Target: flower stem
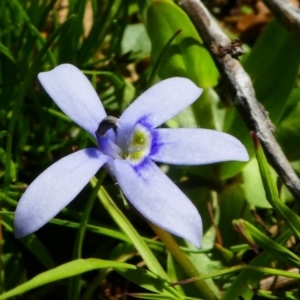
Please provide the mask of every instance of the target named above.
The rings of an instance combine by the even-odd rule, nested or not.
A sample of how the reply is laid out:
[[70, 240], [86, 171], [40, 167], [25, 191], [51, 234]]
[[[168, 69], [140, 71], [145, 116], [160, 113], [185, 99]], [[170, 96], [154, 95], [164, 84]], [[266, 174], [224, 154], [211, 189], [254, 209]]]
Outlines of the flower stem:
[[[161, 228], [148, 221], [149, 224], [152, 229], [159, 237], [163, 242], [169, 251], [183, 269], [189, 277], [195, 277], [200, 276], [200, 274], [179, 246], [171, 234], [170, 234]], [[193, 282], [200, 292], [199, 296], [207, 300], [216, 300], [218, 299], [206, 282], [202, 280], [203, 281], [195, 281]]]

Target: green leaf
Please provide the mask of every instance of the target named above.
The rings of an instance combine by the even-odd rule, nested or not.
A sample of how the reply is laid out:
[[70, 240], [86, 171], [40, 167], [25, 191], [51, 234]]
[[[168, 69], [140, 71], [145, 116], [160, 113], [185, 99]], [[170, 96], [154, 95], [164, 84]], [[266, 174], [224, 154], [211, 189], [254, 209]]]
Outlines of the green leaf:
[[7, 136], [8, 134], [9, 133], [5, 130], [1, 130], [0, 133], [0, 139], [2, 139], [2, 138]]
[[171, 46], [169, 47], [159, 70], [159, 74], [161, 78], [166, 78], [176, 76], [180, 76], [187, 77], [203, 88], [211, 87], [217, 85], [218, 75], [217, 70], [208, 52], [204, 47], [202, 42], [194, 26], [185, 12], [171, 1], [163, 0], [152, 2], [148, 9], [147, 20], [147, 28], [152, 44], [152, 61], [156, 61], [167, 42], [178, 30], [183, 30], [173, 42]]
[[8, 141], [7, 139], [6, 159], [7, 163], [6, 164], [6, 170], [4, 182], [4, 188], [7, 188], [12, 178], [11, 177], [10, 163], [12, 152], [12, 146], [15, 128], [17, 122], [21, 113], [22, 104], [26, 93], [34, 77], [37, 73], [37, 71], [40, 67], [40, 64], [44, 55], [48, 52], [50, 47], [59, 35], [67, 29], [72, 21], [71, 17], [66, 21], [56, 30], [52, 34], [45, 43], [35, 58], [29, 69], [19, 90], [13, 110], [11, 120], [10, 118]]
[[250, 160], [250, 162], [244, 167], [243, 172], [243, 185], [244, 189], [245, 197], [248, 203], [256, 207], [265, 208], [270, 208], [271, 206], [267, 200], [266, 199], [265, 190], [260, 176], [258, 176], [259, 172], [259, 168], [257, 163], [257, 159], [255, 157]]
[[[183, 272], [182, 268], [180, 268], [177, 262], [174, 258], [170, 253], [171, 252], [167, 252], [167, 272], [171, 282], [175, 282], [181, 279], [182, 274], [184, 274], [184, 276], [187, 276]], [[180, 294], [184, 295], [184, 292], [182, 286], [178, 285], [177, 290]], [[199, 293], [195, 286], [192, 286], [193, 289], [194, 287], [195, 292]]]
[[194, 128], [201, 127], [211, 129], [216, 129], [222, 131], [223, 125], [223, 120], [225, 112], [223, 109], [218, 108], [219, 98], [215, 91], [211, 88], [204, 90], [199, 100], [194, 103], [190, 106], [186, 108], [178, 114], [171, 119], [169, 119], [166, 123], [169, 127], [176, 128], [183, 127], [183, 128], [187, 127]]
[[[23, 293], [46, 284], [90, 271], [98, 269], [103, 269], [112, 268], [120, 272], [123, 276], [136, 279], [136, 283], [146, 289], [150, 289], [160, 294], [163, 294], [172, 299], [179, 299], [172, 295], [174, 288], [170, 287], [167, 283], [148, 271], [126, 263], [123, 263], [90, 258], [91, 259], [80, 259], [66, 263], [36, 276], [27, 282], [11, 290], [0, 295], [0, 300], [9, 298]], [[133, 276], [133, 271], [136, 274]]]
[[[205, 274], [213, 272], [217, 270], [221, 269], [222, 265], [221, 261], [215, 260], [214, 259], [209, 257], [209, 255], [201, 253], [196, 253], [190, 252], [186, 254], [190, 260], [200, 274]], [[213, 280], [209, 279], [205, 281], [213, 293], [215, 295], [219, 294], [218, 293], [218, 289], [216, 285]], [[193, 296], [197, 296], [197, 294], [195, 295], [191, 295]]]
[[[253, 288], [257, 287], [262, 276], [259, 275], [256, 271], [250, 270], [245, 270], [236, 278], [225, 292], [221, 300], [228, 300], [237, 299], [242, 296], [244, 300], [251, 300], [253, 296]], [[268, 265], [275, 259], [272, 253], [268, 251], [265, 251], [258, 255], [251, 261], [250, 266], [263, 266]], [[292, 235], [291, 230], [288, 230], [282, 234], [275, 242], [281, 245], [287, 242], [287, 241]]]
[[125, 268], [117, 268], [116, 271], [122, 275], [124, 277], [130, 281], [148, 290], [156, 293], [163, 294], [168, 297], [172, 299], [183, 299], [183, 297], [172, 287], [164, 280], [163, 280], [156, 275], [144, 269], [140, 268], [133, 269]]
[[171, 36], [164, 46], [159, 54], [159, 56], [157, 57], [150, 74], [148, 81], [147, 87], [148, 87], [152, 86], [156, 77], [158, 71], [161, 65], [162, 61], [166, 58], [166, 54], [168, 53], [168, 50], [174, 40], [181, 32], [181, 30], [178, 30]]
[[197, 280], [202, 280], [210, 278], [218, 277], [243, 270], [252, 270], [258, 272], [265, 273], [269, 275], [279, 276], [283, 276], [289, 278], [300, 279], [300, 275], [296, 272], [285, 271], [272, 268], [268, 268], [255, 266], [247, 265], [239, 265], [232, 267], [208, 274], [184, 280], [179, 282], [178, 284], [184, 284], [196, 281]]
[[234, 220], [233, 225], [237, 231], [243, 235], [250, 243], [250, 245], [256, 245], [262, 248], [273, 255], [276, 258], [281, 261], [296, 267], [300, 269], [300, 259], [297, 255], [290, 251], [285, 247], [274, 241], [261, 232], [263, 231], [258, 229], [254, 226], [248, 222], [243, 220]]
[[[20, 239], [20, 241], [36, 258], [44, 267], [48, 269], [53, 268], [55, 264], [51, 255], [46, 246], [37, 238], [35, 234], [32, 234], [24, 238]], [[13, 225], [14, 215], [12, 214], [2, 214], [2, 221], [4, 226], [6, 230], [13, 233]]]
[[298, 73], [298, 69], [300, 58], [300, 41], [294, 35], [290, 33], [284, 28], [280, 24], [277, 20], [272, 20], [259, 37], [255, 45], [244, 63], [245, 70], [248, 72], [253, 82], [257, 98], [264, 106], [269, 113], [272, 121], [276, 124], [283, 112], [290, 93], [294, 85]]
[[[107, 173], [103, 171], [100, 178], [97, 183], [88, 199], [82, 215], [80, 221], [80, 225], [78, 228], [76, 238], [74, 244], [73, 250], [72, 259], [76, 259], [81, 258], [83, 245], [87, 228], [87, 224], [89, 220], [91, 212], [95, 202], [97, 195], [97, 193]], [[80, 282], [81, 278], [80, 276], [75, 276], [70, 280], [69, 285], [69, 299], [74, 300], [80, 299], [79, 298], [81, 287]]]
[[[7, 161], [7, 155], [4, 150], [5, 149], [0, 148], [0, 162], [4, 165], [10, 164], [9, 165], [9, 167], [7, 167], [6, 172], [8, 169], [10, 173], [9, 175], [13, 182], [14, 181], [16, 180], [17, 173], [16, 172], [16, 165], [14, 161], [12, 160]], [[2, 173], [0, 170], [0, 175], [1, 177]], [[8, 175], [7, 173], [6, 176]]]
[[127, 26], [124, 32], [124, 33], [121, 44], [122, 52], [120, 53], [125, 54], [129, 52], [132, 52], [131, 57], [143, 58], [144, 57], [149, 56], [151, 49], [151, 44], [144, 25], [141, 23], [137, 23], [139, 24], [131, 24]]
[[298, 239], [300, 238], [300, 217], [293, 211], [282, 202], [279, 198], [276, 184], [274, 180], [271, 175], [270, 169], [262, 148], [256, 136], [254, 136], [254, 141], [256, 145], [256, 155], [259, 167], [262, 180], [266, 194], [266, 198], [275, 211], [278, 213], [290, 228]]
[[300, 88], [296, 90], [298, 90], [299, 98], [297, 99], [299, 103], [291, 108], [289, 113], [283, 121], [277, 126], [276, 131], [276, 136], [279, 142], [282, 147], [284, 152], [290, 160], [296, 160], [300, 159], [300, 148], [296, 146], [296, 141], [300, 141], [300, 124], [299, 120], [300, 116]]
[[166, 296], [164, 295], [153, 294], [143, 293], [127, 293], [127, 295], [128, 295], [135, 298], [140, 299], [154, 300], [158, 299], [161, 300], [159, 299], [167, 300], [171, 298], [166, 298]]
[[10, 51], [10, 50], [1, 43], [0, 44], [0, 53], [2, 53], [4, 55], [14, 63], [15, 63], [15, 60]]
[[[157, 300], [155, 299], [159, 300], [161, 299], [163, 300], [167, 300], [171, 298], [166, 298], [166, 296], [164, 295], [155, 294], [141, 293], [127, 293], [128, 295], [138, 299]], [[195, 298], [189, 297], [185, 297], [184, 295], [183, 299], [188, 300], [202, 300], [199, 297]]]
[[247, 220], [249, 217], [249, 211], [247, 203], [245, 200], [244, 192], [240, 184], [234, 184], [229, 186], [225, 189], [222, 192], [219, 196], [219, 200], [220, 218], [218, 225], [222, 240], [222, 244], [225, 248], [236, 244], [240, 241], [239, 236], [234, 233], [231, 222], [235, 219], [243, 218], [244, 220], [247, 216]]

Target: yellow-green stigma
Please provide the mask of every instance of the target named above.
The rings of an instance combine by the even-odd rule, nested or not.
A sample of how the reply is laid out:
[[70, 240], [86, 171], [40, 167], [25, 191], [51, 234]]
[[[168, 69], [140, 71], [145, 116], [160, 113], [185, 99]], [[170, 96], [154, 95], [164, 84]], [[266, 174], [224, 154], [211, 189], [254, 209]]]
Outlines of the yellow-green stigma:
[[128, 155], [128, 158], [133, 161], [138, 161], [144, 157], [145, 156], [143, 152], [144, 151], [138, 151], [140, 152], [135, 152]]
[[146, 156], [149, 154], [151, 146], [151, 136], [147, 128], [139, 124], [137, 126], [132, 134], [128, 149], [127, 158], [128, 159], [136, 163], [140, 161]]
[[135, 131], [132, 138], [130, 145], [130, 150], [132, 149], [134, 151], [140, 151], [144, 149], [147, 144], [147, 138], [145, 132], [139, 131]]

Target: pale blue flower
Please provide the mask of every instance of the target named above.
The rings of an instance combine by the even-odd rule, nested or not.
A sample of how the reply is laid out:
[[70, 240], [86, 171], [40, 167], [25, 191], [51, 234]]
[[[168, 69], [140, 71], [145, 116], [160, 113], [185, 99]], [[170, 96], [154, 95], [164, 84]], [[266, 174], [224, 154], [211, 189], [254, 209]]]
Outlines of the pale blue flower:
[[227, 134], [211, 130], [201, 129], [174, 129], [156, 128], [191, 104], [201, 95], [202, 90], [188, 79], [176, 77], [162, 81], [149, 89], [134, 101], [124, 112], [119, 119], [107, 116], [97, 94], [84, 74], [77, 68], [69, 64], [63, 64], [48, 72], [40, 73], [38, 77], [43, 87], [64, 113], [80, 126], [94, 136], [98, 143], [98, 147], [80, 150], [65, 157], [53, 164], [33, 181], [20, 200], [15, 213], [15, 237], [22, 237], [36, 231], [51, 219], [63, 208], [70, 203], [103, 165], [118, 183], [128, 200], [145, 218], [164, 229], [191, 242], [200, 248], [202, 233], [202, 221], [197, 209], [181, 191], [160, 169], [154, 162], [183, 165], [199, 165], [231, 160], [240, 161], [248, 161], [248, 155], [243, 145], [235, 138]]

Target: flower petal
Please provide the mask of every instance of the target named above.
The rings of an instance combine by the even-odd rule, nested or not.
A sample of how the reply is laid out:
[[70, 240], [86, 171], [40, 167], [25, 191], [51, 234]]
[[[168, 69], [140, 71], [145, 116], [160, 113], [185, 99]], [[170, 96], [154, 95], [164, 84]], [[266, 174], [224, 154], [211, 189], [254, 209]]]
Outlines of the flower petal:
[[137, 121], [146, 118], [148, 123], [154, 128], [160, 125], [177, 114], [196, 100], [201, 94], [203, 90], [199, 88], [190, 80], [186, 78], [174, 77], [162, 81], [150, 88], [135, 100], [124, 112], [121, 116], [119, 122], [118, 134], [121, 138], [125, 136], [129, 138], [132, 130]]
[[241, 142], [231, 135], [213, 130], [203, 129], [188, 129], [183, 128], [179, 129], [157, 129], [153, 131], [157, 134], [157, 147], [152, 147], [157, 150], [150, 157], [156, 161], [172, 164], [191, 165], [196, 165], [207, 164], [225, 161], [248, 161], [249, 157], [245, 148]]
[[106, 117], [106, 113], [98, 96], [91, 84], [87, 78], [79, 69], [72, 65], [68, 64], [63, 64], [48, 72], [39, 73], [38, 78], [44, 88], [49, 95], [66, 115], [67, 115], [76, 123], [94, 136], [95, 132], [97, 129], [101, 120]]
[[202, 234], [202, 223], [201, 218], [196, 208], [192, 203], [170, 179], [157, 167], [155, 163], [149, 159], [137, 167], [133, 167], [127, 160], [114, 160], [116, 178], [121, 188], [125, 195], [133, 206], [147, 219], [153, 223], [166, 230], [193, 243], [195, 246], [200, 247]]
[[15, 236], [19, 238], [29, 234], [37, 230], [51, 219], [63, 208], [77, 196], [77, 195], [90, 180], [99, 169], [107, 160], [108, 158], [95, 148], [87, 148], [74, 153], [63, 158], [52, 165], [34, 180], [24, 193], [18, 204], [15, 214]]

